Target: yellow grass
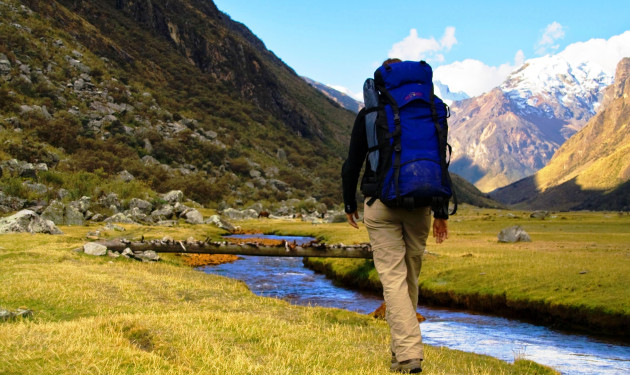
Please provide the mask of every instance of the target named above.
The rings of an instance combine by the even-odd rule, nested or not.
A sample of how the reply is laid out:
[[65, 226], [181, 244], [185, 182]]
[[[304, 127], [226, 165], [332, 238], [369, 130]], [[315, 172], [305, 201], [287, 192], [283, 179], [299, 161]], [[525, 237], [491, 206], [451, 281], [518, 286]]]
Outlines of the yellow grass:
[[[20, 234], [1, 235], [0, 241], [0, 306], [11, 311], [23, 306], [34, 311], [33, 317], [0, 323], [0, 374], [385, 374], [389, 373], [388, 329], [385, 323], [360, 314], [336, 309], [293, 306], [284, 301], [254, 296], [242, 282], [204, 273], [185, 267], [177, 256], [168, 256], [160, 263], [143, 263], [122, 258], [95, 257], [71, 251], [84, 243], [85, 234], [97, 226], [85, 227], [61, 227], [65, 234], [60, 236]], [[425, 374], [522, 374], [551, 373], [546, 369], [528, 361], [518, 361], [512, 365], [493, 358], [439, 348], [426, 347]], [[212, 227], [183, 225], [174, 229], [125, 225], [128, 231], [107, 233], [111, 236], [160, 238], [166, 235], [181, 239], [191, 236], [218, 238], [220, 231]], [[296, 223], [287, 223], [287, 230], [308, 234], [325, 235], [325, 228]], [[314, 232], [303, 232], [307, 227]]]

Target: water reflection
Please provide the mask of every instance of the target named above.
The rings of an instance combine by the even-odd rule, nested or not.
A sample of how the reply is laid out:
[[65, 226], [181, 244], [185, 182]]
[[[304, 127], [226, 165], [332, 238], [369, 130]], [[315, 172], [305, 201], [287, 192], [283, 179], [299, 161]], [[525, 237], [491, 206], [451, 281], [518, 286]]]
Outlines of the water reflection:
[[[423, 339], [426, 344], [488, 355], [510, 362], [517, 358], [529, 359], [552, 367], [564, 374], [630, 374], [630, 346], [604, 342], [588, 336], [562, 333], [543, 327], [508, 319], [454, 310], [433, 308], [421, 306], [418, 311], [428, 319], [421, 324]], [[299, 305], [310, 305], [340, 308], [365, 314], [373, 311], [383, 302], [380, 296], [346, 289], [336, 285], [329, 279], [304, 267], [300, 258], [262, 257], [247, 256], [237, 262], [201, 268], [206, 272], [243, 280], [253, 292], [259, 295], [283, 299]], [[306, 237], [291, 238], [290, 241], [308, 242], [314, 239]], [[270, 238], [286, 238], [274, 236]]]

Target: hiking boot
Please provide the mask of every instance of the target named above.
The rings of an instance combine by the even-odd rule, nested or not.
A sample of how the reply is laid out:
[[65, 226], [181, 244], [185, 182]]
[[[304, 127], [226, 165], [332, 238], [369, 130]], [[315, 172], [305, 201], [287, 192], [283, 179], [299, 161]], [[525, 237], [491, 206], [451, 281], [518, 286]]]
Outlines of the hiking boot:
[[398, 361], [394, 362], [396, 357], [392, 357], [392, 363], [390, 368], [392, 372], [407, 373], [418, 373], [422, 372], [421, 363], [421, 359], [412, 359], [399, 362]]

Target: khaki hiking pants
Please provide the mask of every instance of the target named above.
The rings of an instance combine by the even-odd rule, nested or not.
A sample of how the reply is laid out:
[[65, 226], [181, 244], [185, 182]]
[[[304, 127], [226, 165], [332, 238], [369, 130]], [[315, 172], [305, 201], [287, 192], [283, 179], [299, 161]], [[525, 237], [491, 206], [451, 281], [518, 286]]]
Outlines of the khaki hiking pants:
[[431, 223], [431, 212], [430, 207], [420, 207], [412, 211], [402, 208], [389, 208], [378, 199], [370, 206], [364, 205], [364, 222], [367, 228], [373, 252], [374, 263], [383, 287], [386, 306], [386, 319], [390, 327], [391, 339], [391, 349], [399, 362], [411, 359], [423, 359], [423, 349], [420, 328], [416, 315], [418, 300], [418, 279], [422, 263], [422, 259]]

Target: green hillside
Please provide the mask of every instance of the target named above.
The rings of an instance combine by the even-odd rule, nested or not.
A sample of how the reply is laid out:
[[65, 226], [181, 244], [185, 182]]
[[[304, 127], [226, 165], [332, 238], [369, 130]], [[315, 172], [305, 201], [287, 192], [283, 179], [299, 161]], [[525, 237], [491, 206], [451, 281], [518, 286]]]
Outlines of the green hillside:
[[[42, 182], [50, 187], [68, 189], [76, 196], [94, 193], [82, 190], [72, 181], [79, 172], [101, 184], [125, 169], [149, 189], [161, 192], [178, 187], [193, 199], [205, 204], [238, 199], [245, 201], [312, 197], [331, 203], [340, 196], [339, 167], [354, 115], [332, 103], [322, 94], [312, 88], [276, 57], [248, 30], [217, 10], [211, 1], [33, 1], [7, 1], [0, 3], [0, 58], [3, 62], [0, 83], [0, 160], [16, 159], [33, 163], [45, 163], [49, 171]], [[10, 186], [6, 172], [2, 183]], [[30, 198], [45, 199], [31, 194]]]

